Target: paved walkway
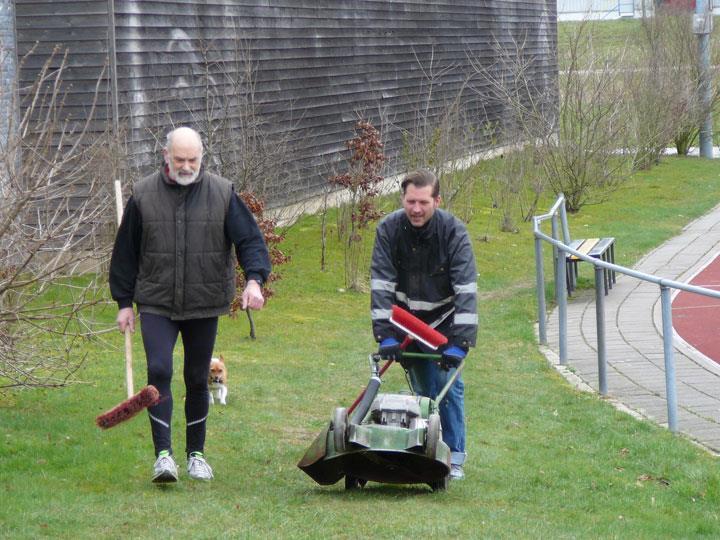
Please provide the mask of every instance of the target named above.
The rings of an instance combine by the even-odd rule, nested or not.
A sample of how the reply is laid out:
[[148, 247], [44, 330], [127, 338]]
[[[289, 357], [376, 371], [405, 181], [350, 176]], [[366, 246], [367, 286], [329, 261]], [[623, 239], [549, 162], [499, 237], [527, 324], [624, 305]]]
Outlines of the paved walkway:
[[[660, 292], [659, 286], [619, 274], [617, 282], [605, 300], [605, 314], [608, 369], [608, 397], [647, 418], [667, 427], [667, 406], [665, 398], [665, 383]], [[711, 360], [676, 335], [674, 340], [678, 407], [678, 429], [712, 451], [720, 452], [720, 364]], [[670, 240], [647, 255], [634, 267], [639, 271], [682, 282], [688, 282], [714, 260], [720, 251], [720, 205], [705, 216], [688, 225], [680, 235]], [[593, 289], [580, 292], [568, 302], [568, 370], [561, 369], [570, 379], [575, 375], [594, 390], [598, 391], [598, 374], [594, 293]], [[558, 341], [557, 310], [550, 315], [547, 328], [549, 351], [548, 358], [557, 363]], [[581, 263], [583, 275], [592, 276], [589, 264]], [[720, 339], [719, 329], [714, 326], [705, 330]], [[696, 324], [708, 323], [699, 316]], [[617, 250], [622, 250], [622, 243], [618, 243]]]

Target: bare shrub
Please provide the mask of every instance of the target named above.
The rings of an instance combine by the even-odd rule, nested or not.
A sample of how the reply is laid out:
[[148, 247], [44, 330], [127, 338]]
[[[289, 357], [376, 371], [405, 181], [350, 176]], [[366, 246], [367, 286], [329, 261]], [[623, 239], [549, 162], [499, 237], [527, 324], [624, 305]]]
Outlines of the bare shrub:
[[[274, 115], [262, 114], [256, 97], [257, 67], [252, 60], [250, 44], [236, 36], [229, 54], [220, 50], [213, 41], [198, 41], [197, 46], [201, 60], [200, 73], [195, 75], [204, 89], [203, 106], [200, 110], [191, 111], [194, 125], [205, 135], [207, 161], [217, 173], [234, 182], [239, 191], [249, 192], [263, 201], [283, 195], [277, 192], [279, 186], [286, 185], [296, 177], [291, 129], [276, 130], [276, 124], [294, 125], [295, 121], [287, 118], [281, 119]], [[292, 111], [285, 111], [286, 115], [292, 116]]]
[[[97, 270], [108, 259], [110, 246], [107, 222], [112, 223], [111, 174], [105, 169], [116, 149], [109, 134], [90, 133], [102, 74], [96, 87], [95, 97], [84, 120], [76, 122], [64, 112], [65, 94], [63, 76], [67, 63], [67, 55], [56, 49], [45, 62], [32, 87], [4, 89], [13, 93], [12, 109], [19, 112], [16, 119], [11, 114], [6, 144], [0, 148], [0, 387], [23, 386], [54, 386], [66, 384], [83, 361], [72, 353], [77, 341], [97, 333], [88, 310], [105, 299]], [[77, 276], [82, 270], [89, 270], [87, 274]]]
[[[425, 168], [433, 172], [440, 182], [443, 206], [468, 222], [472, 212], [472, 205], [467, 204], [471, 197], [474, 178], [467, 159], [479, 142], [479, 134], [474, 120], [465, 109], [463, 103], [470, 77], [458, 73], [458, 66], [453, 64], [441, 67], [436, 65], [433, 50], [426, 67], [416, 56], [416, 61], [423, 75], [418, 100], [414, 111], [415, 117], [411, 127], [407, 128], [397, 127], [401, 130], [403, 143], [400, 157], [403, 169], [408, 170], [419, 168]], [[435, 90], [450, 80], [458, 79], [460, 84], [453, 98], [437, 104]]]
[[[707, 112], [703, 106], [699, 95], [700, 75], [698, 64], [698, 37], [692, 32], [692, 20], [687, 11], [668, 6], [659, 6], [654, 17], [643, 20], [642, 29], [637, 41], [638, 59], [631, 69], [626, 70], [629, 108], [628, 115], [635, 132], [634, 151], [634, 164], [637, 169], [648, 168], [657, 162], [667, 146], [674, 144], [679, 155], [686, 155], [698, 136], [700, 126]], [[716, 87], [711, 96], [711, 107], [716, 108], [720, 94]]]
[[480, 81], [473, 86], [490, 105], [504, 107], [506, 120], [497, 137], [505, 143], [513, 143], [527, 149], [532, 158], [506, 161], [511, 170], [503, 176], [514, 183], [512, 168], [522, 165], [526, 184], [521, 187], [507, 186], [510, 191], [526, 197], [524, 218], [534, 213], [538, 198], [547, 185], [556, 193], [565, 193], [569, 211], [576, 212], [584, 205], [602, 201], [627, 178], [630, 172], [630, 157], [617, 150], [625, 148], [627, 141], [620, 72], [617, 68], [621, 63], [622, 54], [615, 57], [603, 56], [594, 50], [589, 21], [577, 26], [559, 63], [565, 68], [559, 72], [558, 89], [544, 80], [540, 86], [532, 74], [537, 68], [537, 58], [529, 52], [525, 41], [515, 41], [515, 48], [495, 44], [495, 61], [489, 65], [481, 58], [470, 58]]
[[487, 109], [498, 109], [502, 111], [502, 121], [486, 122], [484, 130], [496, 146], [503, 146], [505, 150], [500, 161], [486, 166], [480, 165], [486, 186], [493, 201], [493, 206], [499, 209], [501, 214], [500, 229], [504, 231], [517, 231], [515, 216], [519, 213], [523, 220], [529, 219], [533, 214], [545, 186], [544, 176], [536, 160], [537, 155], [544, 144], [554, 144], [555, 124], [557, 113], [555, 102], [557, 94], [555, 84], [548, 85], [546, 80], [539, 85], [532, 73], [537, 69], [535, 56], [526, 52], [527, 44], [510, 37], [511, 48], [506, 43], [494, 42], [490, 62], [487, 58], [471, 57], [470, 61], [478, 76], [471, 87], [481, 95]]
[[517, 219], [519, 215], [524, 221], [533, 215], [537, 202], [536, 195], [542, 191], [537, 182], [538, 177], [538, 167], [534, 160], [535, 153], [533, 146], [529, 146], [512, 149], [502, 154], [499, 159], [490, 160], [477, 165], [475, 169], [492, 201], [492, 207], [498, 209], [500, 214], [499, 227], [502, 232], [510, 232], [515, 233], [519, 231]]
[[632, 133], [632, 139], [629, 148], [633, 156], [634, 169], [647, 169], [656, 164], [667, 147], [677, 138], [684, 152], [697, 135], [699, 115], [696, 91], [697, 85], [697, 71], [693, 66], [693, 61], [696, 57], [696, 39], [691, 30], [691, 20], [686, 11], [682, 16], [676, 11], [659, 8], [654, 17], [644, 20], [635, 47], [637, 53], [623, 71], [624, 83], [626, 89], [627, 121]]

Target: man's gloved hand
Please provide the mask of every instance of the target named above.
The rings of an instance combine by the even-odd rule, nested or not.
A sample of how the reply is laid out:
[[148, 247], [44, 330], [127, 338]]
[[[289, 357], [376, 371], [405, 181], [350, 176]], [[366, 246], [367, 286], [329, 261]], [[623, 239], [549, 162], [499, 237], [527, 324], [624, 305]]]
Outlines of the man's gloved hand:
[[400, 361], [402, 351], [400, 347], [400, 342], [396, 339], [392, 337], [383, 339], [380, 343], [378, 353], [381, 358], [388, 360]]
[[462, 348], [455, 345], [452, 345], [443, 350], [440, 364], [441, 370], [447, 371], [451, 368], [457, 368], [465, 357], [466, 357], [467, 351]]

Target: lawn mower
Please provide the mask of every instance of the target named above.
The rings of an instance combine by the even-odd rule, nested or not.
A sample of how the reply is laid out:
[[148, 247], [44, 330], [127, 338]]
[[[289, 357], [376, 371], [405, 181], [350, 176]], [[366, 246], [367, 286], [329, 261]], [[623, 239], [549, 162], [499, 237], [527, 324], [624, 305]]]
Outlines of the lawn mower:
[[[439, 411], [439, 405], [463, 369], [464, 363], [453, 369], [448, 381], [435, 400], [409, 393], [378, 393], [382, 375], [393, 362], [389, 360], [380, 368], [381, 357], [372, 353], [369, 357], [371, 376], [366, 388], [349, 408], [341, 407], [334, 408], [331, 421], [316, 438], [298, 464], [299, 468], [321, 485], [333, 485], [344, 477], [346, 490], [362, 488], [369, 481], [398, 484], [427, 484], [435, 491], [447, 489], [450, 469], [450, 448], [443, 442]], [[448, 342], [446, 337], [399, 307], [393, 306], [392, 322], [408, 334], [401, 347], [405, 348], [412, 339], [417, 339], [433, 349]], [[402, 358], [417, 361], [440, 361], [440, 354], [414, 353], [402, 351]]]

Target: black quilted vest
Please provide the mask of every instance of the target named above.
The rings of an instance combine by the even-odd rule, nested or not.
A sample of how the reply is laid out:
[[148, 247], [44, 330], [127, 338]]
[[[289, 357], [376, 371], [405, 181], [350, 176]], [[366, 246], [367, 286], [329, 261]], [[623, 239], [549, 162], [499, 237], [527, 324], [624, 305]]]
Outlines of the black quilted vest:
[[231, 242], [225, 233], [224, 224], [233, 190], [230, 182], [218, 176], [201, 171], [199, 180], [189, 186], [169, 185], [162, 171], [145, 178], [133, 186], [133, 198], [140, 212], [142, 221], [142, 239], [138, 274], [134, 299], [140, 311], [166, 316], [176, 320], [215, 317], [227, 312], [235, 293], [235, 264]]

